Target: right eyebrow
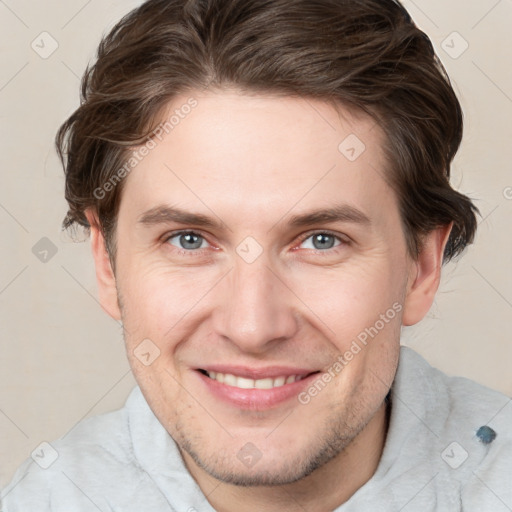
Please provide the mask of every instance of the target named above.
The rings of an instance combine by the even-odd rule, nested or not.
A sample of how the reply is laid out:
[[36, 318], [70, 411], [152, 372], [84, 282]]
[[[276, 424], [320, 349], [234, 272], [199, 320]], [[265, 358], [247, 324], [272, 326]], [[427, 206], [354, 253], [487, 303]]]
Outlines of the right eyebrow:
[[154, 225], [171, 223], [173, 222], [188, 225], [198, 225], [210, 228], [215, 228], [220, 230], [223, 224], [217, 220], [202, 214], [190, 212], [174, 207], [166, 205], [160, 205], [144, 212], [138, 219], [138, 223], [149, 226]]

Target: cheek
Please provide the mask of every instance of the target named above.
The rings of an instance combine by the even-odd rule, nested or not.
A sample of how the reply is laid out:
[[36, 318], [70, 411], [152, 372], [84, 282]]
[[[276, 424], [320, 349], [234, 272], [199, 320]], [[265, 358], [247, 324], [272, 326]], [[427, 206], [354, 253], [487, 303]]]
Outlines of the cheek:
[[402, 304], [403, 299], [404, 275], [398, 264], [390, 259], [375, 258], [331, 269], [310, 267], [303, 272], [296, 272], [291, 287], [307, 308], [319, 318], [329, 338], [334, 339], [340, 350], [363, 330], [374, 325], [379, 318], [391, 309], [386, 327], [394, 320], [397, 307], [393, 308], [394, 303]]
[[153, 268], [149, 266], [143, 269], [133, 268], [120, 283], [119, 289], [122, 299], [124, 322], [131, 333], [137, 333], [137, 337], [144, 336], [167, 343], [174, 338], [172, 331], [179, 332], [183, 320], [199, 313], [206, 302], [204, 298], [215, 284], [215, 278], [214, 271], [207, 271], [196, 269], [181, 269], [177, 271], [171, 271], [160, 266]]

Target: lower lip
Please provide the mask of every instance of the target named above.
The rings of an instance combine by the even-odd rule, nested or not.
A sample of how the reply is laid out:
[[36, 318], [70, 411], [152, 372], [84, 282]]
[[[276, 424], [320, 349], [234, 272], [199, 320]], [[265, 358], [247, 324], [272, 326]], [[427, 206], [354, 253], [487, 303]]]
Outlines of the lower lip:
[[195, 371], [213, 395], [239, 408], [254, 410], [260, 410], [272, 408], [295, 397], [316, 378], [318, 377], [318, 373], [312, 374], [298, 381], [281, 386], [269, 389], [244, 389], [224, 384], [205, 375], [199, 371]]

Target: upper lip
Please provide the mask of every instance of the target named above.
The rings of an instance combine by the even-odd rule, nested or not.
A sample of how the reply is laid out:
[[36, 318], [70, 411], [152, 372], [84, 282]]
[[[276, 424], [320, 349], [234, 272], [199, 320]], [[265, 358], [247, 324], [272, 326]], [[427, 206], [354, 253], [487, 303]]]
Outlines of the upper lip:
[[292, 375], [304, 377], [320, 370], [312, 369], [299, 368], [280, 366], [270, 366], [262, 368], [258, 368], [243, 366], [224, 365], [220, 364], [218, 365], [210, 365], [197, 368], [199, 370], [203, 370], [207, 372], [213, 372], [225, 374], [230, 374], [239, 377], [247, 378], [255, 380], [267, 378], [287, 377]]

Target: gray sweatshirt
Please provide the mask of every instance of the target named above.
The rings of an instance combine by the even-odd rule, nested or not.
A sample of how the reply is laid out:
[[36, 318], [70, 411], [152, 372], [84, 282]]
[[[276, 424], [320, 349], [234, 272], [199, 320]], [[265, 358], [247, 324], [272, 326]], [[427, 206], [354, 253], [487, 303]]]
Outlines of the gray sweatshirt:
[[[337, 508], [335, 512], [408, 512], [440, 511], [445, 512], [512, 512], [512, 403], [510, 398], [467, 379], [448, 376], [433, 368], [413, 350], [402, 346], [397, 374], [392, 388], [390, 425], [381, 459], [374, 476], [344, 504]], [[175, 443], [150, 409], [139, 388], [135, 386], [122, 409], [82, 421], [66, 437], [43, 445], [18, 469], [11, 482], [2, 492], [0, 511], [5, 512], [153, 512], [213, 512], [212, 508], [185, 466]]]

